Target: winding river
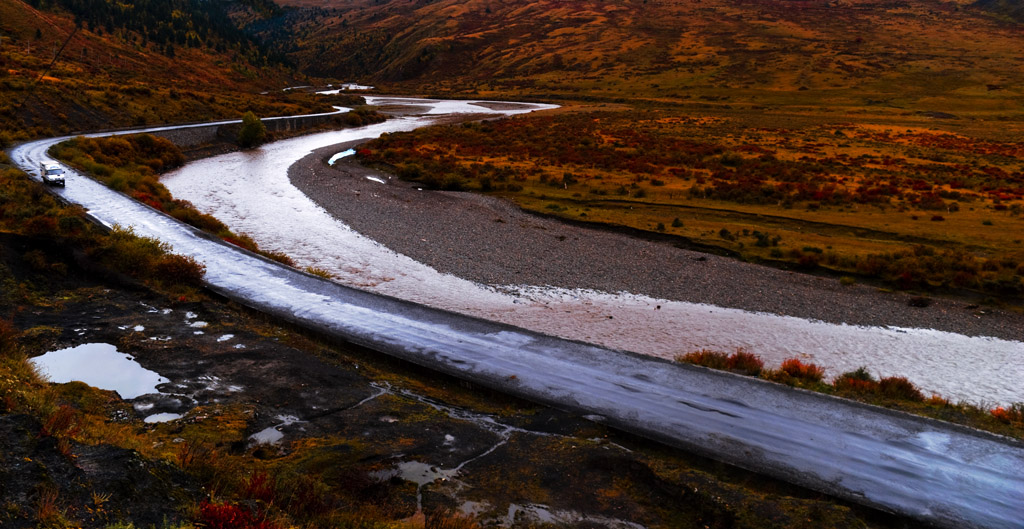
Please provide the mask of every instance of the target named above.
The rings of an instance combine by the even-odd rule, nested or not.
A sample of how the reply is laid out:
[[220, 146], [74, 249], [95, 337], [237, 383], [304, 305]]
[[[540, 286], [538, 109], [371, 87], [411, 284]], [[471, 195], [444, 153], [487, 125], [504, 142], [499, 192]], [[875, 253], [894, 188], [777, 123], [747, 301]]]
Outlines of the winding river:
[[288, 167], [314, 150], [327, 146], [424, 126], [441, 115], [484, 112], [508, 116], [549, 107], [542, 105], [524, 105], [497, 111], [473, 102], [368, 97], [370, 104], [418, 105], [421, 113], [362, 128], [315, 134], [277, 142], [251, 151], [237, 152], [196, 161], [162, 178], [175, 197], [187, 200], [226, 223], [231, 229], [252, 236], [263, 248], [282, 252], [294, 258], [300, 267], [316, 267], [330, 272], [340, 283], [439, 308], [610, 348], [671, 359], [677, 353], [707, 348], [729, 352], [741, 348], [755, 352], [773, 366], [792, 356], [818, 364], [831, 376], [867, 365], [876, 376], [905, 376], [924, 390], [952, 399], [984, 404], [1024, 402], [1024, 342], [971, 336], [930, 329], [854, 326], [637, 295], [523, 285], [488, 286], [441, 273], [362, 236], [323, 210], [288, 181]]

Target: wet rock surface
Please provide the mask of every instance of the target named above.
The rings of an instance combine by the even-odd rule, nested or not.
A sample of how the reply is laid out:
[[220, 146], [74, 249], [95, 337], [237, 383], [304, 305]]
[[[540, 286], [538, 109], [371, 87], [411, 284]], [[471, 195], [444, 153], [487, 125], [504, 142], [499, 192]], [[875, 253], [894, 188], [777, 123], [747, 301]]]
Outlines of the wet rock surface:
[[1024, 320], [1017, 314], [996, 310], [982, 310], [968, 302], [935, 298], [928, 307], [910, 307], [911, 294], [884, 293], [865, 285], [842, 286], [838, 280], [787, 271], [680, 248], [671, 242], [645, 239], [624, 233], [583, 227], [526, 213], [505, 200], [470, 193], [431, 191], [344, 159], [330, 167], [324, 162], [334, 154], [357, 145], [353, 142], [317, 150], [289, 168], [289, 180], [320, 206], [363, 235], [442, 272], [491, 285], [545, 285], [615, 292], [625, 291], [664, 299], [693, 302], [854, 325], [913, 327], [1016, 340], [1024, 335]]
[[[62, 448], [52, 438], [40, 437], [41, 423], [25, 416], [0, 415], [0, 501], [9, 506], [0, 521], [4, 527], [35, 527], [42, 499], [54, 497], [64, 518], [86, 527], [103, 527], [114, 521], [132, 521], [139, 527], [183, 519], [178, 506], [204, 498], [202, 454], [193, 448], [204, 444], [285, 472], [314, 478], [331, 492], [321, 499], [329, 509], [373, 509], [396, 519], [440, 511], [474, 513], [485, 525], [526, 527], [540, 523], [593, 527], [785, 527], [811, 512], [832, 527], [858, 526], [878, 514], [844, 505], [812, 493], [616, 432], [576, 416], [471, 387], [456, 380], [343, 344], [330, 344], [283, 328], [266, 318], [218, 301], [180, 302], [146, 291], [128, 291], [93, 281], [72, 263], [65, 274], [45, 281], [28, 267], [10, 266], [4, 271], [20, 281], [35, 282], [48, 301], [15, 312], [15, 324], [26, 332], [26, 345], [32, 355], [84, 343], [110, 343], [169, 380], [154, 393], [124, 403], [112, 392], [96, 392], [77, 382], [54, 387], [69, 406], [102, 410], [111, 426], [132, 428], [157, 446], [169, 447], [169, 460], [155, 459], [99, 439]], [[182, 418], [148, 425], [142, 419], [158, 412], [179, 413]], [[1, 309], [12, 310], [11, 300], [4, 298]], [[58, 259], [59, 251], [51, 247], [46, 255]]]

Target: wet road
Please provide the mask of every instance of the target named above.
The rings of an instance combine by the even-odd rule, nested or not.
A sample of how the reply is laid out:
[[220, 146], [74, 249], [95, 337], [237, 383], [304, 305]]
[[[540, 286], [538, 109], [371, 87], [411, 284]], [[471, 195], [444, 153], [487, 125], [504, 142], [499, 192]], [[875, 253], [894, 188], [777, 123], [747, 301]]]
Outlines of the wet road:
[[[590, 416], [596, 420], [706, 456], [833, 495], [945, 527], [1024, 528], [1024, 444], [980, 432], [749, 379], [569, 341], [344, 287], [255, 256], [201, 233], [72, 171], [64, 188], [53, 192], [83, 206], [103, 224], [132, 226], [138, 234], [169, 242], [177, 253], [192, 255], [206, 264], [209, 287], [237, 301], [304, 326], [427, 367], [538, 402]], [[26, 143], [10, 151], [13, 161], [32, 174], [59, 138]]]

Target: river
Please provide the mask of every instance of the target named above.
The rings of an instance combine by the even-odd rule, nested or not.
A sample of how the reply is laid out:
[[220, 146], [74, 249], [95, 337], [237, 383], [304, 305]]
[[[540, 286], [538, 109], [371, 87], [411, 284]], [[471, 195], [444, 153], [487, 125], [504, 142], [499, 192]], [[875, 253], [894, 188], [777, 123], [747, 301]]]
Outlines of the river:
[[362, 236], [323, 210], [288, 181], [288, 166], [319, 148], [424, 126], [443, 115], [482, 112], [511, 115], [549, 107], [538, 105], [493, 110], [470, 102], [368, 97], [370, 104], [420, 105], [422, 115], [405, 117], [361, 128], [315, 134], [281, 141], [256, 149], [197, 160], [161, 179], [175, 197], [188, 200], [204, 212], [212, 214], [235, 231], [249, 234], [262, 248], [289, 254], [302, 267], [314, 267], [328, 271], [342, 284], [480, 318], [497, 321], [551, 335], [668, 359], [679, 353], [707, 348], [729, 352], [742, 348], [757, 353], [772, 367], [793, 356], [819, 365], [831, 376], [866, 365], [875, 376], [905, 376], [928, 393], [936, 393], [955, 401], [963, 400], [986, 405], [1024, 401], [1024, 342], [966, 335], [930, 329], [846, 325], [631, 294], [559, 289], [536, 285], [484, 285], [441, 273]]

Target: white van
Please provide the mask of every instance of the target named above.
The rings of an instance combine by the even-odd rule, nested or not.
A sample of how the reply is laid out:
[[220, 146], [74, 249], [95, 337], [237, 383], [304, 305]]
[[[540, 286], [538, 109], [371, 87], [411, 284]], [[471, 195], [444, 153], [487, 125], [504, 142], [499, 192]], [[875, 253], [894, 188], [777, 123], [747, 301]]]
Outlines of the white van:
[[59, 164], [51, 162], [41, 162], [40, 175], [44, 182], [50, 185], [58, 185], [64, 188], [65, 184], [65, 176], [63, 168]]

